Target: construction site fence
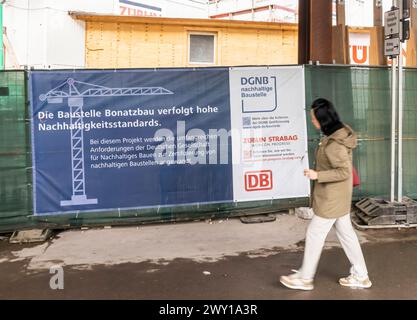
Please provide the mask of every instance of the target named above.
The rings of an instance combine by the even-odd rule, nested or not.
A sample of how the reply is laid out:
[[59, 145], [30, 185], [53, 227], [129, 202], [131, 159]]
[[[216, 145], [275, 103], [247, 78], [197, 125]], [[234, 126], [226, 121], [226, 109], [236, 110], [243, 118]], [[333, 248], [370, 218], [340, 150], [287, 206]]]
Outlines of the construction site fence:
[[[0, 72], [0, 232], [4, 233], [22, 229], [39, 228], [62, 229], [85, 226], [122, 225], [178, 221], [188, 221], [275, 212], [308, 205], [309, 198], [301, 198], [235, 203], [194, 205], [128, 210], [120, 210], [79, 214], [75, 213], [56, 216], [34, 216], [32, 200], [32, 156], [31, 151], [29, 107], [27, 93], [27, 71], [4, 70]], [[325, 97], [334, 103], [343, 121], [353, 127], [358, 135], [358, 146], [354, 152], [354, 164], [360, 176], [361, 185], [354, 190], [354, 200], [372, 196], [388, 197], [390, 193], [391, 105], [390, 69], [385, 67], [319, 66], [307, 65], [305, 69], [306, 104], [310, 166], [313, 166], [314, 152], [321, 134], [310, 125], [309, 105], [318, 97]], [[405, 68], [403, 84], [404, 119], [403, 142], [403, 195], [417, 199], [417, 172], [415, 164], [417, 152], [417, 70]]]

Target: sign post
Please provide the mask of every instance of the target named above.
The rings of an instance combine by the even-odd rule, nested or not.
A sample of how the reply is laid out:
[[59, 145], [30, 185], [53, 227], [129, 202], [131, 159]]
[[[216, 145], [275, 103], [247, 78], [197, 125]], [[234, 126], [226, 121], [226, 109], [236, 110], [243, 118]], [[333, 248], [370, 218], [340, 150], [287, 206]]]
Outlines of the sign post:
[[391, 172], [390, 201], [394, 203], [395, 197], [395, 143], [396, 121], [396, 71], [395, 73], [396, 65], [396, 57], [400, 55], [401, 51], [401, 46], [399, 37], [400, 29], [400, 9], [394, 6], [393, 5], [392, 9], [384, 14], [385, 35], [384, 48], [384, 52], [385, 56], [391, 57], [392, 62], [391, 77], [392, 78], [391, 85], [391, 100], [392, 104], [391, 129]]
[[[401, 203], [403, 199], [402, 194], [402, 142], [403, 126], [403, 70], [402, 43], [409, 39], [410, 33], [410, 27], [409, 23], [410, 13], [410, 0], [401, 0], [397, 1], [393, 0], [393, 8], [384, 14], [385, 22], [385, 31], [384, 52], [385, 56], [391, 57], [392, 61], [392, 101], [391, 146], [391, 202], [394, 202], [395, 198], [395, 144], [396, 122], [396, 105], [398, 101], [398, 188], [397, 201]], [[396, 81], [396, 60], [398, 60], [398, 88]], [[397, 101], [396, 90], [398, 90], [398, 99]], [[399, 7], [394, 6], [398, 3]]]
[[403, 202], [403, 191], [402, 186], [403, 178], [402, 169], [403, 165], [402, 161], [403, 133], [403, 58], [401, 53], [402, 49], [402, 43], [410, 38], [410, 25], [409, 21], [410, 15], [410, 0], [401, 0], [399, 5], [400, 9], [400, 50], [398, 72], [398, 104], [399, 108], [398, 133], [398, 202]]

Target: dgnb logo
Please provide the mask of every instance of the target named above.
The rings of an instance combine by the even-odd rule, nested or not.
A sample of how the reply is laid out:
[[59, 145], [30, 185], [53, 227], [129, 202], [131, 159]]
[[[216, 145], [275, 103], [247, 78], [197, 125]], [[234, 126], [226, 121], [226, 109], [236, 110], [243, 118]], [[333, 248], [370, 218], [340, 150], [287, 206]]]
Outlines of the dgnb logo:
[[51, 277], [49, 284], [51, 289], [54, 290], [63, 290], [64, 288], [64, 272], [62, 267], [58, 265], [53, 265], [55, 266], [51, 266], [49, 272], [50, 274], [54, 274], [55, 275]]
[[245, 190], [249, 192], [254, 191], [267, 190], [271, 190], [273, 187], [273, 178], [272, 171], [270, 170], [263, 170], [259, 171], [254, 171], [246, 172], [244, 177], [245, 181]]
[[265, 85], [269, 84], [269, 78], [267, 77], [241, 77], [241, 85]]

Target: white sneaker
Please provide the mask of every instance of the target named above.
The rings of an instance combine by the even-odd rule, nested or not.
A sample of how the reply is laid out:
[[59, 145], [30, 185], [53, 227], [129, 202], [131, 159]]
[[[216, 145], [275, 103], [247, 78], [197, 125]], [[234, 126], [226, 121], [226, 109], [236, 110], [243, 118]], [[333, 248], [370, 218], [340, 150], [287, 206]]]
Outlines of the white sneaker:
[[280, 282], [285, 286], [288, 288], [292, 289], [301, 290], [312, 290], [314, 289], [313, 280], [302, 279], [300, 274], [297, 270], [292, 270], [292, 271], [296, 272], [292, 274], [287, 276], [281, 276], [280, 278]]
[[347, 277], [339, 279], [339, 284], [343, 286], [357, 288], [369, 288], [373, 285], [372, 284], [368, 277], [362, 279], [352, 274]]

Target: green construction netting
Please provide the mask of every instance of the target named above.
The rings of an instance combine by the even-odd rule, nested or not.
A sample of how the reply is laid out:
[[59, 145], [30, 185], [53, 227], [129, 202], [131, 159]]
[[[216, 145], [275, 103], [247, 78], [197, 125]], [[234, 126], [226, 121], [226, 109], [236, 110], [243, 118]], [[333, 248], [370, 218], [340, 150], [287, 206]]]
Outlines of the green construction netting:
[[26, 220], [25, 217], [31, 214], [31, 181], [29, 169], [30, 167], [30, 154], [28, 130], [29, 126], [26, 115], [26, 102], [25, 73], [22, 71], [5, 71], [0, 73], [0, 183], [0, 225], [4, 221], [12, 221], [16, 219], [20, 221]]
[[[315, 98], [320, 97], [326, 98], [333, 102], [343, 121], [351, 126], [358, 134], [358, 146], [354, 153], [354, 164], [361, 176], [361, 186], [355, 189], [354, 195], [355, 199], [366, 196], [387, 196], [390, 192], [390, 121], [391, 113], [390, 74], [388, 68], [368, 68], [350, 67], [306, 66], [306, 102], [309, 106]], [[318, 144], [319, 134], [309, 125], [309, 144], [311, 152]]]
[[[24, 71], [0, 71], [0, 232], [12, 231], [16, 229], [39, 227], [65, 228], [86, 225], [129, 224], [148, 222], [191, 220], [274, 211], [308, 204], [306, 198], [228, 204], [180, 206], [172, 208], [147, 209], [60, 215], [48, 217], [34, 217], [32, 213], [32, 183], [30, 137], [30, 125], [27, 119], [26, 77]], [[390, 119], [391, 115], [390, 72], [389, 68], [338, 67], [334, 66], [306, 66], [306, 103], [307, 107], [316, 97], [324, 97], [333, 101], [343, 120], [354, 128], [359, 135], [359, 143], [354, 155], [354, 162], [359, 172], [362, 184], [354, 193], [355, 199], [368, 196], [388, 196], [390, 191]], [[403, 170], [404, 182], [404, 194], [417, 199], [417, 171], [414, 163], [417, 153], [417, 69], [405, 69], [404, 74], [404, 166]], [[319, 138], [319, 134], [308, 121], [309, 147], [309, 155], [311, 163]]]
[[[391, 145], [391, 93], [390, 89], [391, 73], [389, 68], [346, 67], [332, 66], [306, 66], [306, 104], [310, 105], [315, 98], [324, 97], [333, 101], [343, 121], [352, 126], [359, 136], [358, 147], [354, 153], [354, 163], [361, 177], [361, 186], [355, 189], [354, 198], [357, 199], [369, 196], [379, 196], [388, 197], [390, 193]], [[413, 198], [417, 198], [417, 173], [414, 162], [417, 155], [417, 69], [404, 69], [404, 82], [403, 97], [404, 102], [403, 133], [403, 194]], [[311, 155], [317, 145], [319, 134], [309, 124], [309, 146]]]
[[404, 117], [403, 124], [404, 128], [403, 133], [403, 186], [404, 194], [412, 198], [417, 199], [417, 167], [416, 163], [417, 155], [417, 69], [406, 69], [404, 73], [404, 96], [403, 100], [404, 106]]

